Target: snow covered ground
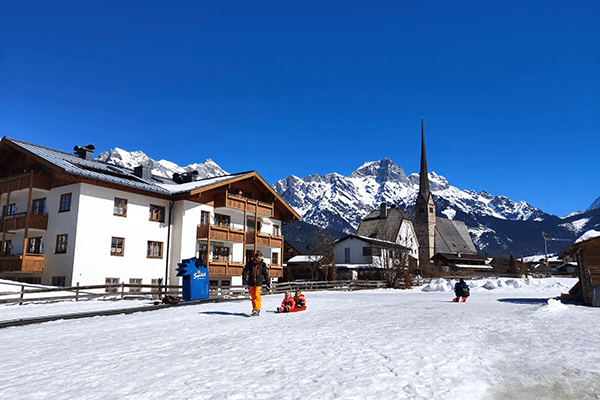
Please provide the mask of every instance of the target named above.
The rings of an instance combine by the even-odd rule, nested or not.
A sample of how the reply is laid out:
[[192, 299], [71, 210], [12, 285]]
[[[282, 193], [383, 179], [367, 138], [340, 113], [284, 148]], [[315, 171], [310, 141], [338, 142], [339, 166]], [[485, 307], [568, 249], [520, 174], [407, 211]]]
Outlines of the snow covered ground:
[[[7, 399], [490, 399], [600, 399], [600, 309], [563, 304], [553, 298], [571, 289], [575, 279], [502, 279], [470, 282], [471, 296], [466, 303], [452, 303], [451, 285], [441, 281], [410, 290], [378, 290], [351, 292], [306, 292], [308, 311], [280, 315], [272, 312], [282, 300], [282, 295], [263, 296], [263, 314], [256, 319], [244, 316], [251, 308], [249, 300], [164, 309], [151, 312], [61, 321], [0, 329], [0, 351], [2, 363], [0, 398]], [[115, 306], [115, 302], [88, 301], [0, 307], [0, 320], [82, 311]], [[125, 304], [138, 306], [149, 302], [133, 301]]]

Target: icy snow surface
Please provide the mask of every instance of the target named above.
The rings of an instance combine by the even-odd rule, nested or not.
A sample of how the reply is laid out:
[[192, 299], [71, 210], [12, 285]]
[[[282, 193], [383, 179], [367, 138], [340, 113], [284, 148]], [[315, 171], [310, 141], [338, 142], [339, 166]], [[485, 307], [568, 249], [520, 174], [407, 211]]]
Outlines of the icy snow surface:
[[[351, 292], [306, 292], [308, 311], [291, 314], [271, 313], [281, 302], [283, 295], [264, 295], [261, 317], [249, 318], [244, 315], [251, 309], [249, 300], [178, 307], [143, 313], [59, 321], [27, 326], [0, 329], [2, 376], [0, 380], [0, 398], [5, 399], [570, 399], [600, 399], [600, 309], [563, 304], [554, 298], [574, 286], [576, 279], [492, 279], [467, 282], [472, 290], [467, 303], [453, 303], [453, 283], [437, 279], [426, 286], [403, 291], [386, 289]], [[81, 311], [94, 305], [114, 306], [115, 302], [90, 301], [0, 306], [0, 319]], [[131, 301], [137, 306], [148, 302]]]

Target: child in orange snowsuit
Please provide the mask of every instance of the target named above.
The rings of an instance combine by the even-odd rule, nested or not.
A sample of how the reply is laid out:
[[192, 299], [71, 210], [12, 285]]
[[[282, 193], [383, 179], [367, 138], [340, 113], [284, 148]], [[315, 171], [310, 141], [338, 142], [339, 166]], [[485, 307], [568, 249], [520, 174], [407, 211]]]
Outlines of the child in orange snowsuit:
[[298, 292], [297, 290], [293, 299], [295, 303], [295, 308], [306, 308], [306, 301], [304, 296], [299, 289]]
[[279, 312], [288, 312], [294, 308], [295, 304], [295, 302], [291, 295], [291, 291], [290, 293], [289, 291], [285, 293], [285, 297], [281, 305], [278, 309]]

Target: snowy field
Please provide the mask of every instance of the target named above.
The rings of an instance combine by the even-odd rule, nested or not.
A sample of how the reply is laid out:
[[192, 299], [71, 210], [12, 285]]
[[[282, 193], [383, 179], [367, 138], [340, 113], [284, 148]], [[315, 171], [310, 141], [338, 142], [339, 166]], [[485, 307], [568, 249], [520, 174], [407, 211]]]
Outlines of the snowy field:
[[[256, 318], [245, 317], [251, 308], [250, 300], [205, 304], [141, 313], [51, 322], [27, 326], [0, 329], [1, 366], [0, 399], [487, 399], [600, 399], [600, 309], [563, 304], [553, 299], [574, 286], [576, 279], [512, 280], [502, 279], [470, 282], [471, 296], [466, 303], [452, 303], [451, 285], [441, 281], [410, 290], [378, 290], [351, 292], [306, 292], [308, 311], [291, 314], [271, 313], [281, 302], [283, 295], [263, 296], [263, 314]], [[29, 316], [68, 313], [115, 306], [118, 302], [89, 301], [0, 307], [0, 321]], [[124, 304], [138, 306], [149, 302], [133, 301]]]

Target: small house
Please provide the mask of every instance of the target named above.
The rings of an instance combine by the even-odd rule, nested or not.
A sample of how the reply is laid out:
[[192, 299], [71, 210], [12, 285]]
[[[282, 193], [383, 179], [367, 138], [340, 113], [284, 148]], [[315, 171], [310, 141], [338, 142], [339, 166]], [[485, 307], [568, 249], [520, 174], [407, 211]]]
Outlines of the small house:
[[576, 259], [579, 276], [579, 286], [584, 304], [595, 307], [600, 307], [600, 235], [593, 238], [572, 244], [567, 251], [571, 255]]

